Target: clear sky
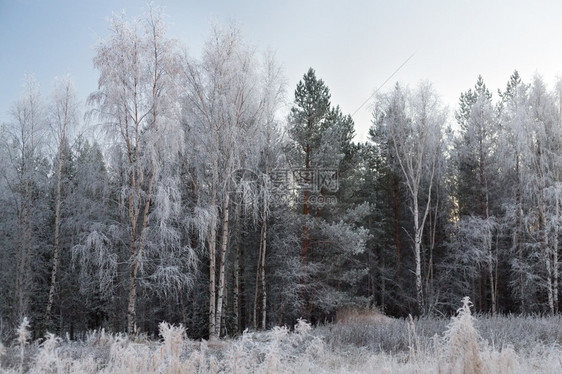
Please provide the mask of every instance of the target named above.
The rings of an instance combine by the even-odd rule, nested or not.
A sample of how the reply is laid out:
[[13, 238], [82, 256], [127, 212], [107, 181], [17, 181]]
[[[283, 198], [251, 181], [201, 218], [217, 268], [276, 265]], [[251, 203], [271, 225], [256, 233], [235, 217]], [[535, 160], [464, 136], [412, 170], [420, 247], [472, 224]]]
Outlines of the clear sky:
[[[511, 73], [516, 69], [528, 83], [536, 72], [552, 85], [558, 75], [562, 75], [562, 1], [450, 1], [342, 1], [328, 0], [248, 1], [191, 1], [153, 0], [154, 5], [163, 7], [168, 18], [169, 36], [183, 40], [192, 55], [198, 56], [212, 21], [224, 23], [234, 22], [239, 25], [246, 40], [260, 49], [269, 49], [275, 52], [279, 63], [283, 66], [287, 85], [287, 100], [291, 101], [295, 86], [309, 67], [313, 67], [331, 90], [333, 104], [339, 104], [344, 113], [352, 113], [414, 52], [413, 57], [382, 90], [388, 90], [397, 81], [413, 86], [423, 80], [429, 80], [440, 94], [445, 104], [454, 110], [460, 94], [473, 86], [480, 73], [493, 93], [504, 88]], [[82, 102], [96, 88], [97, 74], [92, 66], [94, 47], [101, 36], [107, 35], [107, 20], [113, 12], [125, 11], [130, 16], [140, 15], [146, 2], [129, 0], [0, 0], [0, 122], [10, 122], [9, 109], [20, 95], [25, 73], [33, 73], [45, 96], [50, 94], [55, 76], [72, 75]], [[363, 139], [370, 124], [369, 106], [365, 105], [354, 117], [358, 135]]]

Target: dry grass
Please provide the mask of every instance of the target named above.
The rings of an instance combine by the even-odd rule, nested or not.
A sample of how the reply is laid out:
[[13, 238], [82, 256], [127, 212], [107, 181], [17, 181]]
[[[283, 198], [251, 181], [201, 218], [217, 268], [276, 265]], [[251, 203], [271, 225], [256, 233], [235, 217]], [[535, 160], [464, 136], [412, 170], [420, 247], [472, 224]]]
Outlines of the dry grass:
[[[162, 323], [160, 327], [161, 341], [155, 341], [122, 335], [107, 334], [103, 331], [93, 332], [82, 342], [67, 341], [49, 334], [42, 342], [27, 343], [20, 325], [19, 343], [15, 342], [5, 349], [5, 354], [0, 356], [3, 373], [166, 373], [416, 373], [554, 373], [562, 372], [560, 361], [562, 350], [556, 341], [560, 327], [551, 329], [553, 337], [546, 336], [549, 325], [559, 325], [559, 318], [517, 317], [506, 318], [496, 317], [476, 321], [470, 313], [470, 305], [467, 298], [456, 317], [451, 320], [429, 318], [404, 320], [390, 319], [372, 311], [348, 311], [340, 313], [338, 323], [313, 329], [305, 321], [299, 321], [291, 333], [287, 327], [277, 327], [267, 332], [247, 333], [236, 339], [197, 341], [187, 339], [184, 327]], [[491, 331], [496, 331], [492, 338], [484, 337]], [[518, 340], [520, 345], [511, 344], [509, 339]], [[533, 334], [533, 325], [538, 332], [538, 336]], [[484, 335], [477, 329], [481, 325]]]
[[381, 313], [378, 309], [374, 308], [364, 309], [350, 307], [348, 308], [344, 308], [337, 311], [335, 321], [337, 323], [341, 323], [345, 324], [350, 323], [363, 323], [367, 324], [382, 323], [388, 323], [393, 320]]
[[455, 373], [461, 373], [482, 374], [484, 371], [484, 366], [481, 354], [481, 339], [473, 324], [474, 320], [471, 314], [470, 308], [472, 304], [467, 296], [463, 300], [463, 305], [457, 312], [444, 336], [445, 358], [446, 372]]

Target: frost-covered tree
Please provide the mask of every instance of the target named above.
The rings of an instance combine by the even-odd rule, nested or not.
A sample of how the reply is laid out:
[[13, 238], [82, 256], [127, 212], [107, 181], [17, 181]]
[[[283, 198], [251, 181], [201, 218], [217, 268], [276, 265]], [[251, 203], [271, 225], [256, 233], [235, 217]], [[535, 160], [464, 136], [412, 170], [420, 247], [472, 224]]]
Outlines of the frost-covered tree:
[[[112, 199], [109, 176], [101, 147], [97, 142], [92, 143], [83, 136], [78, 136], [72, 145], [73, 156], [72, 163], [73, 167], [72, 190], [69, 196], [66, 196], [66, 221], [64, 227], [72, 236], [72, 253], [61, 253], [61, 268], [66, 272], [60, 276], [68, 296], [63, 305], [60, 305], [61, 313], [67, 317], [67, 323], [79, 330], [85, 328], [99, 328], [107, 317], [112, 316], [113, 327], [117, 332], [121, 326], [116, 322], [123, 317], [117, 313], [120, 298], [118, 278], [127, 274], [118, 272], [119, 261], [125, 262], [127, 258], [119, 257], [121, 246], [117, 240], [122, 237], [118, 223], [118, 201]], [[114, 246], [113, 250], [109, 250], [108, 246]], [[114, 300], [114, 305], [110, 305], [110, 300]]]
[[512, 254], [511, 265], [511, 283], [514, 297], [518, 302], [518, 309], [526, 312], [534, 310], [547, 310], [553, 313], [558, 309], [559, 233], [557, 228], [559, 224], [559, 200], [560, 180], [558, 168], [561, 154], [560, 114], [556, 92], [550, 92], [540, 77], [535, 77], [530, 85], [523, 83], [516, 71], [510, 79], [506, 89], [501, 95], [499, 110], [502, 127], [500, 136], [501, 168], [504, 172], [502, 183], [503, 187], [498, 198], [502, 200], [505, 211], [502, 224], [510, 235], [509, 246]]
[[225, 298], [227, 294], [227, 263], [229, 254], [232, 211], [232, 194], [238, 189], [234, 183], [239, 171], [256, 169], [262, 136], [261, 128], [271, 120], [271, 107], [275, 107], [276, 94], [268, 94], [267, 89], [276, 92], [279, 82], [272, 81], [267, 68], [262, 70], [262, 64], [253, 50], [246, 45], [237, 29], [232, 28], [223, 30], [215, 27], [204, 48], [201, 60], [185, 58], [183, 73], [183, 83], [185, 87], [183, 102], [184, 119], [187, 135], [193, 194], [195, 202], [192, 211], [192, 223], [209, 257], [209, 335], [213, 337], [221, 334], [225, 312]]
[[371, 247], [377, 260], [374, 271], [378, 274], [378, 281], [376, 285], [379, 295], [379, 306], [384, 310], [391, 311], [402, 310], [405, 303], [401, 299], [406, 295], [402, 292], [404, 276], [403, 272], [404, 252], [405, 243], [403, 233], [407, 215], [405, 204], [407, 197], [402, 181], [402, 172], [394, 154], [393, 145], [384, 128], [379, 128], [372, 126], [369, 131], [369, 142], [362, 147], [362, 159], [364, 170], [360, 173], [365, 180], [362, 190], [366, 200], [375, 206], [374, 214], [368, 226], [374, 238]]
[[544, 83], [540, 77], [535, 77], [530, 87], [528, 99], [528, 117], [524, 124], [525, 137], [523, 162], [525, 167], [524, 183], [531, 205], [526, 214], [537, 226], [529, 230], [529, 236], [539, 243], [537, 255], [540, 263], [539, 268], [546, 270], [539, 273], [542, 280], [541, 287], [547, 292], [548, 308], [551, 313], [555, 313], [558, 309], [558, 284], [559, 232], [558, 228], [560, 221], [560, 188], [561, 184], [559, 168], [561, 159], [562, 134], [559, 125], [560, 121], [558, 117], [559, 111], [555, 104], [554, 97], [547, 90]]
[[[259, 180], [255, 201], [258, 211], [258, 221], [260, 228], [259, 244], [255, 286], [253, 319], [255, 329], [259, 324], [262, 329], [267, 329], [268, 291], [266, 272], [266, 261], [269, 245], [269, 224], [272, 207], [275, 207], [273, 188], [270, 177], [272, 171], [280, 167], [282, 150], [280, 126], [277, 116], [278, 109], [283, 100], [284, 92], [280, 67], [276, 64], [272, 56], [268, 56], [265, 66], [265, 75], [262, 88], [263, 102], [263, 123], [259, 131], [260, 135], [259, 164]], [[261, 309], [261, 318], [258, 317], [258, 313]]]
[[[287, 146], [288, 166], [298, 188], [299, 203], [294, 207], [300, 210], [299, 219], [301, 223], [300, 238], [300, 267], [292, 270], [300, 274], [291, 288], [299, 290], [299, 297], [295, 299], [292, 293], [294, 312], [308, 318], [318, 318], [338, 308], [358, 301], [350, 291], [358, 281], [366, 275], [366, 267], [358, 263], [357, 255], [363, 252], [367, 238], [367, 231], [361, 227], [360, 221], [365, 214], [365, 209], [359, 209], [353, 204], [345, 202], [345, 192], [339, 191], [333, 195], [335, 186], [321, 185], [325, 181], [326, 173], [332, 173], [332, 178], [338, 181], [347, 174], [355, 147], [352, 142], [354, 132], [352, 119], [341, 112], [340, 108], [331, 106], [329, 89], [321, 79], [317, 78], [314, 70], [310, 68], [297, 85], [294, 98], [294, 104], [288, 117], [288, 130], [289, 140]], [[337, 201], [329, 203], [325, 197], [338, 197]], [[286, 232], [287, 237], [294, 238], [296, 233]]]
[[159, 282], [162, 287], [173, 287], [184, 283], [188, 277], [172, 259], [190, 257], [189, 248], [182, 246], [179, 233], [172, 223], [181, 210], [176, 164], [183, 143], [177, 110], [179, 73], [178, 55], [176, 42], [166, 37], [162, 15], [150, 9], [145, 18], [129, 21], [123, 16], [115, 16], [110, 22], [110, 34], [96, 49], [94, 65], [99, 72], [98, 90], [90, 96], [90, 102], [95, 108], [91, 111], [100, 121], [109, 137], [114, 140], [112, 154], [121, 159], [113, 161], [122, 171], [118, 194], [123, 228], [128, 249], [127, 330], [132, 333], [136, 327], [136, 306], [140, 272], [145, 272], [144, 279], [151, 273], [151, 279]]
[[393, 155], [396, 159], [402, 172], [403, 182], [407, 189], [409, 200], [409, 209], [412, 216], [413, 230], [412, 238], [415, 262], [414, 266], [416, 297], [417, 307], [421, 312], [424, 308], [424, 296], [422, 278], [422, 241], [427, 219], [431, 208], [433, 185], [442, 150], [442, 142], [443, 130], [446, 119], [446, 113], [438, 97], [429, 84], [425, 83], [420, 85], [414, 93], [397, 85], [391, 93], [379, 97], [375, 103], [374, 120], [373, 125], [377, 132], [385, 134], [392, 146]]
[[[330, 112], [331, 103], [329, 90], [322, 80], [317, 78], [314, 70], [310, 68], [297, 85], [295, 92], [295, 105], [291, 109], [288, 133], [294, 141], [294, 159], [289, 162], [296, 168], [303, 168], [304, 178], [304, 183], [311, 184], [312, 180], [311, 176], [313, 168], [318, 168], [318, 163], [322, 161], [320, 149], [322, 145], [322, 139], [325, 128], [326, 119]], [[302, 231], [301, 254], [303, 264], [307, 263], [310, 247], [310, 228], [305, 224]], [[305, 217], [310, 215], [310, 189], [305, 188], [303, 192], [302, 213]]]
[[50, 325], [51, 314], [55, 297], [59, 269], [59, 261], [61, 249], [61, 207], [63, 200], [63, 169], [66, 159], [65, 151], [69, 151], [69, 133], [76, 124], [77, 118], [77, 111], [75, 95], [73, 85], [68, 77], [65, 81], [59, 81], [54, 93], [50, 110], [50, 125], [52, 133], [56, 143], [56, 158], [54, 163], [55, 173], [54, 212], [54, 225], [52, 258], [52, 262], [49, 291], [46, 310], [45, 314], [47, 325]]
[[9, 299], [13, 308], [9, 313], [15, 321], [37, 311], [37, 297], [40, 284], [36, 281], [43, 271], [40, 254], [44, 248], [44, 231], [47, 215], [45, 192], [47, 185], [48, 164], [44, 157], [46, 130], [44, 106], [37, 85], [32, 77], [27, 77], [24, 92], [11, 111], [12, 122], [4, 128], [5, 136], [3, 145], [7, 161], [4, 178], [9, 194], [9, 202], [5, 208], [7, 213], [11, 211], [13, 220], [8, 236], [11, 243], [5, 253], [11, 258], [14, 267]]
[[524, 153], [525, 135], [522, 127], [527, 117], [527, 99], [528, 85], [523, 83], [516, 70], [511, 77], [504, 92], [499, 92], [501, 99], [498, 105], [499, 119], [503, 129], [498, 135], [498, 150], [499, 154], [498, 161], [501, 161], [501, 166], [505, 172], [503, 178], [504, 187], [498, 197], [502, 198], [505, 211], [502, 221], [503, 226], [510, 232], [510, 241], [509, 250], [512, 255], [511, 266], [512, 270], [511, 281], [513, 293], [518, 302], [518, 311], [528, 312], [533, 287], [528, 266], [528, 249], [526, 245], [525, 215], [524, 168], [523, 164]]
[[455, 295], [462, 294], [471, 294], [480, 298], [478, 291], [482, 291], [480, 287], [474, 286], [483, 272], [487, 277], [490, 297], [490, 307], [488, 311], [495, 315], [497, 311], [498, 289], [497, 277], [498, 271], [498, 245], [499, 227], [498, 222], [494, 216], [487, 217], [477, 216], [463, 216], [458, 222], [451, 241], [451, 253], [449, 269], [449, 276], [455, 278], [451, 286]]
[[496, 155], [498, 131], [498, 124], [490, 93], [483, 81], [480, 75], [474, 89], [461, 94], [459, 109], [455, 115], [460, 128], [459, 138], [455, 142], [455, 164], [458, 170], [458, 176], [456, 185], [459, 208], [459, 216], [470, 215], [477, 215], [486, 218], [495, 213], [490, 211], [490, 191], [497, 180], [497, 166]]
[[[455, 224], [455, 229], [460, 231], [455, 235], [451, 249], [453, 256], [458, 255], [463, 262], [467, 252], [461, 248], [469, 232], [477, 231], [474, 235], [486, 238], [479, 249], [484, 255], [471, 257], [477, 270], [465, 273], [472, 278], [465, 280], [471, 283], [472, 298], [481, 309], [489, 299], [490, 311], [494, 314], [497, 310], [497, 280], [498, 250], [496, 246], [499, 233], [496, 222], [500, 212], [501, 201], [496, 194], [501, 183], [498, 155], [498, 138], [500, 129], [497, 113], [492, 102], [492, 97], [481, 76], [479, 76], [474, 89], [461, 94], [456, 120], [460, 128], [460, 132], [454, 143], [453, 159], [456, 175], [454, 182], [455, 196], [458, 206], [459, 221]], [[483, 257], [488, 258], [484, 267]], [[482, 291], [487, 288], [489, 292]], [[486, 226], [486, 230], [480, 228]], [[478, 288], [479, 294], [475, 293]]]

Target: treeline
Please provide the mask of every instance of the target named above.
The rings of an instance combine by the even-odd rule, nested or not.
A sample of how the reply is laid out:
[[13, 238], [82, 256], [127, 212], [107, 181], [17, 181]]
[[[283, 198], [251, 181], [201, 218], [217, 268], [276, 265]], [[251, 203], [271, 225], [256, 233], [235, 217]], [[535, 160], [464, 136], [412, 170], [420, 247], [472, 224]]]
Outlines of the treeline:
[[0, 154], [0, 238], [0, 317], [3, 339], [11, 338], [12, 329], [25, 315], [31, 319], [36, 337], [48, 331], [72, 336], [101, 326], [114, 331], [156, 331], [160, 320], [184, 324], [191, 338], [235, 335], [247, 328], [260, 329], [291, 323], [302, 317], [317, 323], [332, 320], [337, 310], [349, 307], [376, 307], [391, 315], [450, 313], [464, 295], [469, 295], [478, 312], [558, 312], [559, 257], [562, 136], [562, 85], [550, 92], [539, 77], [526, 85], [515, 72], [495, 101], [480, 76], [475, 87], [462, 94], [455, 125], [431, 86], [425, 83], [412, 90], [400, 85], [376, 97], [368, 143], [354, 143], [354, 122], [331, 102], [329, 87], [310, 69], [296, 86], [289, 116], [279, 115], [285, 96], [281, 70], [271, 55], [257, 53], [234, 28], [213, 29], [199, 58], [188, 55], [179, 41], [167, 38], [161, 14], [151, 11], [134, 21], [121, 16], [111, 19], [109, 36], [96, 47], [94, 65], [99, 73], [98, 90], [90, 95], [84, 122], [69, 78], [60, 82], [45, 100], [31, 79], [11, 112], [11, 122], [2, 126]]

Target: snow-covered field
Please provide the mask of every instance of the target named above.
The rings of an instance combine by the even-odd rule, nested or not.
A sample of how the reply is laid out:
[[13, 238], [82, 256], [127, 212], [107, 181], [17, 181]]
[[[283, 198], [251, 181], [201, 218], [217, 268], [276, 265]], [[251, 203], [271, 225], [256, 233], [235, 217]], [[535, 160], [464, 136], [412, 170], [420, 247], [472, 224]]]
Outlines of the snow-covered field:
[[17, 373], [23, 371], [34, 373], [359, 373], [559, 373], [562, 369], [562, 317], [498, 317], [482, 316], [474, 319], [465, 305], [454, 320], [429, 318], [398, 320], [381, 317], [358, 315], [343, 322], [312, 328], [302, 320], [293, 329], [275, 328], [267, 332], [247, 333], [238, 338], [213, 341], [195, 341], [186, 339], [183, 327], [160, 324], [161, 341], [157, 341], [137, 336], [112, 335], [102, 331], [92, 332], [82, 342], [68, 341], [52, 336], [41, 342], [27, 343], [22, 350], [17, 340], [9, 347], [2, 349], [2, 373]]

